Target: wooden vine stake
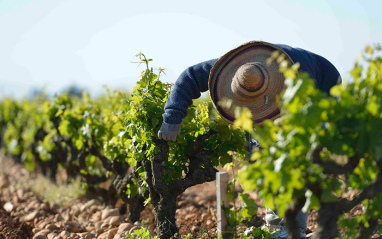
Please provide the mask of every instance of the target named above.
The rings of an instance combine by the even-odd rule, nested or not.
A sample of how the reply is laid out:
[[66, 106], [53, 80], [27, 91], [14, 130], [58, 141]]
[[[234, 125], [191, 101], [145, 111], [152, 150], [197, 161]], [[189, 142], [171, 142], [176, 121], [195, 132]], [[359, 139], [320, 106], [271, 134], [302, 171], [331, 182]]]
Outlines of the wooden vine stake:
[[216, 174], [217, 198], [217, 228], [218, 238], [220, 238], [220, 236], [225, 234], [225, 228], [227, 224], [227, 221], [226, 216], [222, 204], [222, 202], [226, 208], [228, 205], [228, 183], [229, 179], [228, 174], [227, 172], [217, 172]]

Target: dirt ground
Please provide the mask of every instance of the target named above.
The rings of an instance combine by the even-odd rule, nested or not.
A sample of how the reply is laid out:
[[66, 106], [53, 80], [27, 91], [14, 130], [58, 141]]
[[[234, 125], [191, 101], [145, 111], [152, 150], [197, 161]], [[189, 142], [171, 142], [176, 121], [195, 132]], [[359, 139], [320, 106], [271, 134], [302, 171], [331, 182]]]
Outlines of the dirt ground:
[[[95, 238], [99, 239], [108, 238], [118, 239], [123, 238], [124, 233], [120, 233], [122, 225], [138, 226], [136, 227], [147, 226], [155, 235], [155, 222], [152, 207], [148, 206], [141, 214], [141, 222], [133, 224], [126, 219], [126, 215], [120, 215], [116, 216], [119, 221], [112, 223], [104, 218], [104, 214], [119, 209], [121, 203], [117, 204], [114, 209], [90, 198], [84, 198], [76, 200], [69, 205], [60, 208], [55, 205], [50, 205], [42, 198], [29, 189], [16, 188], [16, 181], [28, 180], [32, 176], [27, 173], [14, 173], [27, 171], [22, 166], [7, 161], [8, 168], [4, 170], [4, 164], [0, 166], [0, 239], [37, 238], [57, 239], [74, 238]], [[178, 198], [176, 215], [179, 232], [183, 235], [192, 234], [198, 238], [202, 236], [210, 237], [216, 235], [217, 228], [216, 211], [216, 181], [190, 187]], [[255, 193], [251, 195], [259, 206], [257, 217], [252, 220], [255, 226], [260, 226], [264, 223], [263, 219], [265, 210], [260, 200]], [[313, 232], [317, 226], [315, 220], [317, 215], [316, 211], [311, 211], [309, 216], [307, 234]], [[8, 212], [3, 209], [6, 202], [13, 203], [14, 208]], [[352, 210], [351, 215], [360, 214], [363, 207], [357, 207]], [[382, 238], [379, 234], [371, 238]]]
[[33, 227], [28, 225], [25, 223], [13, 218], [3, 209], [4, 203], [3, 201], [0, 201], [0, 239], [28, 239], [33, 237], [33, 233], [32, 231]]

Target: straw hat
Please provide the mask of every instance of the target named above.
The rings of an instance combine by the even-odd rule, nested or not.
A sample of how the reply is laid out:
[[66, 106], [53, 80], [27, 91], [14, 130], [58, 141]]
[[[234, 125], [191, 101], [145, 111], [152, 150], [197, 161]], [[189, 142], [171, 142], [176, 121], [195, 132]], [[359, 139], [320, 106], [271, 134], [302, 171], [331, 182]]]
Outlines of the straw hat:
[[285, 87], [283, 74], [279, 72], [279, 66], [276, 60], [269, 65], [267, 63], [267, 59], [277, 50], [285, 54], [287, 60], [291, 63], [294, 63], [291, 59], [283, 50], [272, 44], [259, 41], [253, 41], [244, 44], [228, 52], [216, 62], [211, 70], [209, 80], [209, 89], [211, 98], [214, 106], [223, 119], [232, 124], [235, 118], [233, 109], [228, 109], [220, 107], [218, 102], [226, 98], [231, 99], [236, 106], [245, 107], [251, 109], [253, 121], [259, 124], [266, 119], [275, 119], [280, 116], [280, 112], [277, 101], [277, 97]]

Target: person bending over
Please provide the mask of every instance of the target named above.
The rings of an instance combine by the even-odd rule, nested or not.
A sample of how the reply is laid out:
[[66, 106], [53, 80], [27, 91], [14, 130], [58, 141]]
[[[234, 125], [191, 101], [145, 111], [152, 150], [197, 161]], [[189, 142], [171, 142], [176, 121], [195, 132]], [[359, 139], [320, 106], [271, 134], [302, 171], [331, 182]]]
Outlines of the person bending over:
[[[283, 54], [290, 65], [298, 62], [300, 66], [299, 71], [308, 73], [315, 82], [318, 89], [329, 94], [330, 89], [335, 85], [341, 83], [341, 77], [335, 66], [322, 56], [316, 54], [300, 48], [296, 48], [282, 44], [276, 44], [260, 41], [250, 41], [230, 51], [220, 58], [206, 61], [187, 68], [177, 79], [164, 107], [163, 123], [158, 133], [159, 139], [175, 141], [180, 132], [182, 119], [186, 116], [188, 107], [192, 105], [192, 100], [200, 97], [202, 92], [209, 90], [210, 96], [214, 106], [221, 117], [231, 125], [235, 119], [233, 111], [219, 106], [218, 102], [225, 98], [231, 99], [233, 104], [250, 109], [252, 113], [252, 120], [258, 124], [267, 119], [275, 119], [279, 117], [280, 111], [276, 98], [285, 88], [283, 74], [279, 72], [279, 65], [276, 60], [268, 64], [267, 59], [271, 57], [273, 52], [278, 51]], [[287, 236], [282, 220], [271, 210], [267, 208], [265, 217], [266, 225], [273, 229], [277, 228], [276, 237], [283, 238]], [[301, 237], [305, 239], [306, 233], [308, 213], [299, 211], [296, 219]]]

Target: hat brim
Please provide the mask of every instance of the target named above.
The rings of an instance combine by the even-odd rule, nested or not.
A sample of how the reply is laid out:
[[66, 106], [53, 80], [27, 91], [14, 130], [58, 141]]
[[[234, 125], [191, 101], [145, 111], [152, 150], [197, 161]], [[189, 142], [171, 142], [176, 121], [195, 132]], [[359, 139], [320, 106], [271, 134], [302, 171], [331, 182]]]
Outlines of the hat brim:
[[[267, 119], [275, 119], [279, 117], [280, 111], [277, 99], [280, 94], [285, 88], [284, 81], [285, 79], [282, 73], [279, 72], [279, 66], [277, 61], [272, 61], [271, 64], [267, 64], [267, 59], [271, 57], [274, 51], [279, 51], [285, 55], [287, 60], [291, 63], [294, 63], [291, 59], [283, 50], [272, 44], [259, 41], [253, 41], [244, 44], [228, 52], [216, 62], [210, 72], [209, 83], [208, 81], [210, 96], [214, 106], [221, 117], [229, 123], [233, 124], [235, 117], [235, 113], [233, 109], [228, 109], [224, 107], [220, 107], [218, 103], [224, 99], [230, 99], [235, 106], [246, 107], [252, 112], [252, 119], [255, 123], [259, 124]], [[250, 101], [245, 102], [237, 100], [233, 95], [231, 88], [232, 80], [238, 68], [243, 65], [252, 62], [256, 62], [267, 66], [267, 71], [269, 74], [269, 81], [265, 91]]]

